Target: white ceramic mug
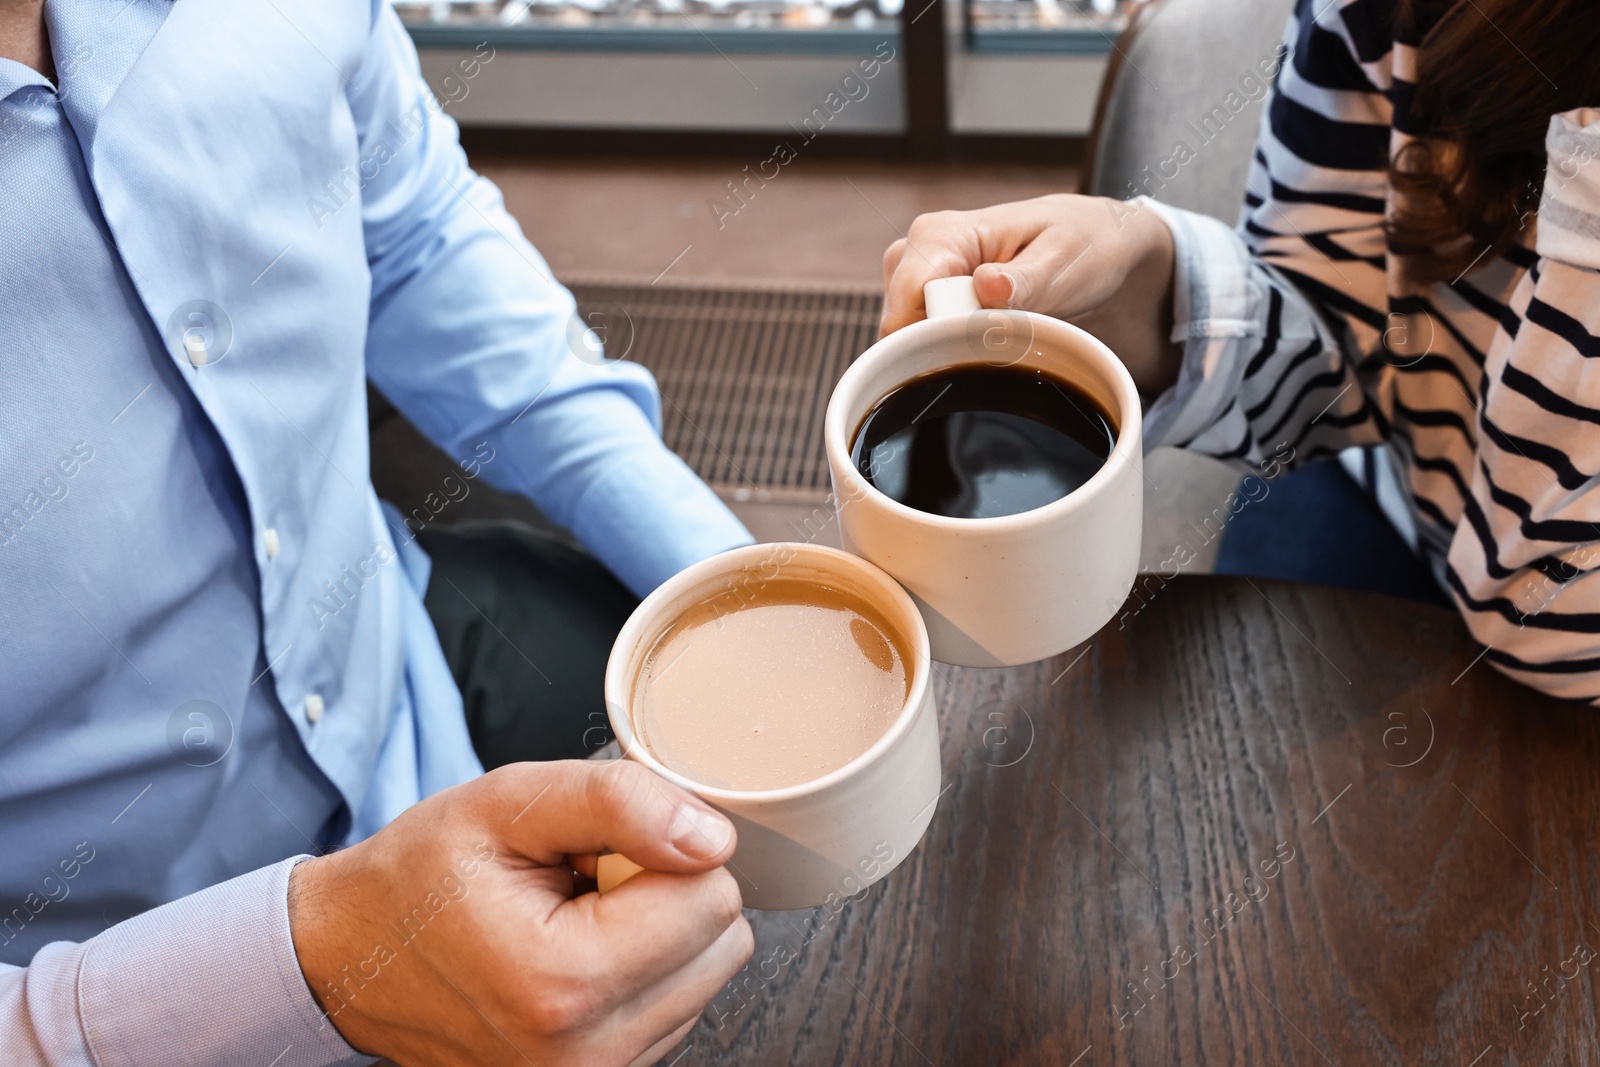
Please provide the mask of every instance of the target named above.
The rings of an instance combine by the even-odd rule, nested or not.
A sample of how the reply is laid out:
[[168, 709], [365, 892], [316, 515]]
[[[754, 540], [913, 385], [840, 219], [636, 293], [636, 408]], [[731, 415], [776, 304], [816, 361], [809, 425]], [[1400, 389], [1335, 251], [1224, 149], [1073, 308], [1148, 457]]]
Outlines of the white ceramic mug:
[[[1093, 335], [1060, 320], [1026, 312], [980, 308], [969, 277], [938, 279], [924, 287], [929, 317], [879, 340], [848, 368], [830, 398], [823, 431], [844, 549], [881, 566], [912, 594], [927, 625], [934, 660], [979, 668], [1016, 665], [1051, 657], [1087, 639], [1112, 617], [1135, 579], [1140, 553], [1143, 496], [1141, 406], [1135, 385], [1121, 361]], [[851, 459], [854, 440], [868, 414], [890, 391], [938, 369], [983, 364], [1036, 369], [1071, 383], [1095, 399], [1116, 423], [1116, 441], [1108, 460], [1082, 487], [1044, 506], [1014, 515], [975, 519], [946, 517], [909, 508], [874, 488]]]
[[[608, 660], [604, 690], [611, 727], [625, 754], [667, 780], [700, 797], [728, 816], [738, 832], [737, 847], [728, 868], [738, 881], [747, 907], [776, 910], [813, 907], [858, 894], [902, 862], [917, 845], [933, 815], [940, 788], [941, 766], [927, 633], [914, 603], [894, 580], [870, 563], [835, 549], [805, 543], [758, 544], [719, 554], [681, 571], [646, 597], [621, 629]], [[702, 785], [666, 766], [637, 739], [631, 712], [642, 667], [661, 634], [687, 610], [722, 596], [744, 599], [780, 575], [786, 579], [813, 579], [865, 599], [897, 631], [907, 655], [908, 697], [898, 717], [876, 743], [845, 765], [811, 782], [756, 792]]]

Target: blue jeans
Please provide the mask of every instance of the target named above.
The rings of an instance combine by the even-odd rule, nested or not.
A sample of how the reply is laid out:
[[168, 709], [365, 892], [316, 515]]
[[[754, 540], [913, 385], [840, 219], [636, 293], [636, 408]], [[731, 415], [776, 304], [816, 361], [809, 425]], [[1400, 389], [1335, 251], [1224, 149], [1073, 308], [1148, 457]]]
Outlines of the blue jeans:
[[1273, 481], [1268, 495], [1240, 511], [1224, 530], [1219, 550], [1215, 573], [1262, 578], [1272, 578], [1380, 592], [1439, 605], [1450, 604], [1425, 564], [1407, 545], [1374, 502], [1334, 459], [1313, 461]]

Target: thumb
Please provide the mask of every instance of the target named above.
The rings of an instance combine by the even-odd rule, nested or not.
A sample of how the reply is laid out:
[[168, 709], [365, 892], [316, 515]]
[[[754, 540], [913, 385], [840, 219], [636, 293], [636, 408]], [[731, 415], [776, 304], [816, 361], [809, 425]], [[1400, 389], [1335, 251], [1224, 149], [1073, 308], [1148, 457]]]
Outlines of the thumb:
[[985, 308], [1009, 308], [1065, 317], [1082, 310], [1073, 295], [1077, 289], [1074, 268], [1087, 248], [1068, 247], [1067, 243], [1046, 234], [1032, 241], [1008, 261], [985, 263], [974, 270], [974, 288], [980, 302]]
[[1010, 263], [986, 263], [977, 267], [973, 272], [975, 294], [983, 308], [1007, 309], [1022, 306], [1013, 304], [1013, 297], [1017, 290], [1017, 279]]
[[484, 777], [492, 791], [489, 817], [509, 847], [542, 866], [562, 864], [567, 856], [609, 850], [619, 852], [649, 870], [689, 874], [720, 867], [732, 854], [737, 840], [732, 823], [702, 801], [629, 759], [603, 762], [574, 760], [549, 763], [509, 764]]

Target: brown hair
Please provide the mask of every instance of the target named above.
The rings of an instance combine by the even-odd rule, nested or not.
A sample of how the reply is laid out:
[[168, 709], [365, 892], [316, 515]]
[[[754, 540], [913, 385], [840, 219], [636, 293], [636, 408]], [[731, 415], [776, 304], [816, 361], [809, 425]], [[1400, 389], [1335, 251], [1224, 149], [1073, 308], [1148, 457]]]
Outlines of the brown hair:
[[1544, 138], [1552, 114], [1600, 103], [1600, 15], [1583, 0], [1399, 0], [1396, 27], [1399, 40], [1418, 40], [1416, 88], [1404, 123], [1417, 136], [1390, 161], [1390, 180], [1398, 194], [1397, 209], [1388, 226], [1390, 248], [1403, 258], [1407, 274], [1419, 281], [1449, 280], [1464, 271], [1486, 248], [1498, 255], [1519, 240], [1526, 214], [1537, 207], [1545, 173]]

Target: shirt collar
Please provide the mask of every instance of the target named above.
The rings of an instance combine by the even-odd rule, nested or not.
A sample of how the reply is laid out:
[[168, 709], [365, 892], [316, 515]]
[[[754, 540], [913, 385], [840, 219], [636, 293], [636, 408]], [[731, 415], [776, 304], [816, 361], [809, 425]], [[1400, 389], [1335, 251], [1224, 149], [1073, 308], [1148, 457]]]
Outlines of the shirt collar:
[[15, 60], [0, 58], [0, 102], [4, 101], [21, 89], [31, 86], [39, 86], [53, 91], [54, 87], [46, 77], [38, 72]]
[[172, 0], [46, 0], [45, 11], [57, 73], [58, 95], [65, 113], [87, 155], [92, 157], [92, 148], [100, 117], [163, 24], [174, 6]]

